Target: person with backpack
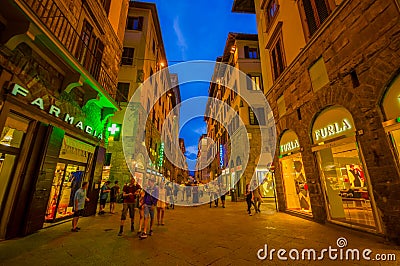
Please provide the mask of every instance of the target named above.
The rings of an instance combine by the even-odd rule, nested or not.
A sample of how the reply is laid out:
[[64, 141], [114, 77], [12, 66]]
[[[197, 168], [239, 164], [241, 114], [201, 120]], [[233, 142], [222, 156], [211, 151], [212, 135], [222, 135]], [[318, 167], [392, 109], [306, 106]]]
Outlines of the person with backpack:
[[115, 205], [117, 201], [117, 198], [120, 192], [120, 188], [118, 184], [118, 181], [115, 181], [113, 186], [110, 191], [110, 213], [114, 215]]

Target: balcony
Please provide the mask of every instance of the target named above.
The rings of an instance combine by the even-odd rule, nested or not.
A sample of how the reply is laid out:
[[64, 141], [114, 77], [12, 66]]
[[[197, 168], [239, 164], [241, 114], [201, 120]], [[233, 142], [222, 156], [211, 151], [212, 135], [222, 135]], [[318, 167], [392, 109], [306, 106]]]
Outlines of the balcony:
[[88, 71], [91, 75], [113, 99], [115, 99], [117, 89], [116, 82], [111, 78], [102, 61], [102, 57], [104, 46], [99, 39], [94, 39], [88, 40], [88, 36], [84, 34], [79, 34], [54, 0], [21, 0], [26, 6], [30, 8], [32, 12], [48, 29], [54, 36], [79, 63], [83, 67]]

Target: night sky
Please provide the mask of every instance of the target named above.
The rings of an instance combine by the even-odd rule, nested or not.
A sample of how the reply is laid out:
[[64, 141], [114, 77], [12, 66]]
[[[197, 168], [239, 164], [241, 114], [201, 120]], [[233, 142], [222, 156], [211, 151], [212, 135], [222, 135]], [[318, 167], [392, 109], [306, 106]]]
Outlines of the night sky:
[[[240, 14], [231, 12], [233, 0], [204, 0], [200, 1], [176, 0], [151, 0], [142, 2], [151, 2], [156, 4], [161, 26], [162, 34], [169, 66], [183, 61], [196, 60], [210, 60], [214, 61], [217, 57], [222, 55], [226, 41], [227, 36], [229, 32], [257, 33], [256, 26], [255, 15], [249, 14]], [[179, 137], [184, 138], [187, 152], [186, 157], [188, 158], [189, 170], [194, 170], [197, 153], [197, 146], [200, 135], [206, 132], [206, 125], [203, 118], [199, 117], [192, 120], [184, 125], [180, 124], [181, 129]], [[181, 85], [180, 88], [182, 101], [198, 96], [207, 96], [209, 84], [197, 82], [188, 84]], [[196, 111], [200, 114], [204, 114], [205, 108], [205, 103], [203, 109]], [[186, 108], [182, 105], [181, 112]]]

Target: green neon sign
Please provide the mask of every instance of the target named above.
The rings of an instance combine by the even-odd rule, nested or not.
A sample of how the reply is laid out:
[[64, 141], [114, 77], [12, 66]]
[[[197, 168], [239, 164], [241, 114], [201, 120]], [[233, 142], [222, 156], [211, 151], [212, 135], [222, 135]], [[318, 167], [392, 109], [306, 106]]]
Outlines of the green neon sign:
[[120, 127], [118, 126], [117, 125], [117, 124], [112, 124], [111, 127], [108, 127], [108, 131], [109, 131], [111, 135], [115, 135], [117, 131], [118, 132], [120, 131]]

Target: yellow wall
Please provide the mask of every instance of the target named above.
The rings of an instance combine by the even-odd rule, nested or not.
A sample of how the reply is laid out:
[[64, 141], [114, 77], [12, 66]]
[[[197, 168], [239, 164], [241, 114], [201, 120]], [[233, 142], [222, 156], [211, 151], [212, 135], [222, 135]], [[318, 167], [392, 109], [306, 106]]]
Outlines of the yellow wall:
[[271, 88], [273, 84], [272, 67], [270, 57], [270, 51], [265, 47], [271, 39], [273, 33], [279, 21], [283, 22], [282, 30], [283, 38], [283, 47], [285, 55], [286, 66], [288, 66], [295, 58], [306, 44], [299, 12], [298, 8], [297, 1], [278, 0], [280, 7], [275, 19], [270, 27], [267, 30], [266, 19], [266, 11], [261, 9], [262, 0], [255, 0], [256, 13], [256, 17], [259, 36], [259, 42], [262, 65], [264, 88], [265, 92]]

